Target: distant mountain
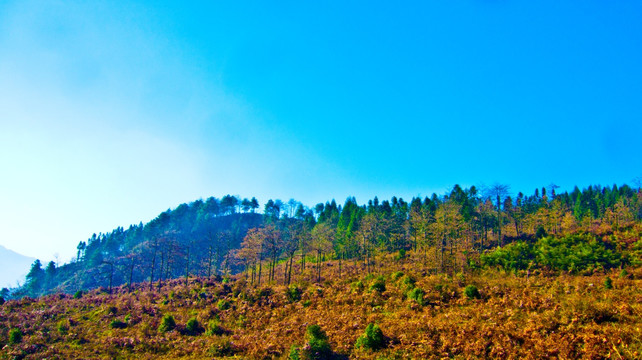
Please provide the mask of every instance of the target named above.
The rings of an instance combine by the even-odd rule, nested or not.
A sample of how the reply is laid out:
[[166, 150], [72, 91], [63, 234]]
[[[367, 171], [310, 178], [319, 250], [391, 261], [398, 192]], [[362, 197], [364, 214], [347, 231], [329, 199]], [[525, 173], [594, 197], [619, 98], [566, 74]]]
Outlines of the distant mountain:
[[15, 287], [19, 281], [22, 285], [25, 280], [25, 276], [36, 259], [19, 254], [0, 245], [0, 287]]

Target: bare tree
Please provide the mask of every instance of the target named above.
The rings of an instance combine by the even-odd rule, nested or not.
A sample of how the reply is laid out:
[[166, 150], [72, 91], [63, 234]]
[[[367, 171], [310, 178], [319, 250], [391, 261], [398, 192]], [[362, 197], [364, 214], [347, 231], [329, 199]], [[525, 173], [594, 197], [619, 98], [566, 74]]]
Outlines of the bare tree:
[[487, 197], [496, 201], [497, 225], [497, 243], [501, 246], [503, 246], [503, 240], [501, 232], [502, 216], [501, 205], [503, 201], [510, 193], [510, 186], [508, 185], [498, 183], [494, 183], [494, 184], [484, 190]]

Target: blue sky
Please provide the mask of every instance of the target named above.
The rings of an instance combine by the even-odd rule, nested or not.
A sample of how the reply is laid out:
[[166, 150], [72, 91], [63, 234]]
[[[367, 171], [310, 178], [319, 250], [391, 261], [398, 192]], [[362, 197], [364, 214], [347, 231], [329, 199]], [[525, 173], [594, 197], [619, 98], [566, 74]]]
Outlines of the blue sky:
[[255, 2], [94, 2], [1, 1], [0, 7], [0, 244], [28, 256], [66, 261], [75, 253], [75, 245], [95, 233], [150, 220], [163, 210], [194, 199], [233, 194], [265, 200], [294, 198], [309, 206], [335, 198], [340, 202], [352, 194], [362, 203], [374, 197], [439, 195], [456, 183], [466, 186], [500, 182], [524, 193], [554, 183], [569, 191], [575, 185], [627, 183], [642, 174], [639, 137], [642, 132], [642, 4], [635, 2], [505, 1], [497, 0], [384, 3], [364, 2], [282, 2], [278, 5]]

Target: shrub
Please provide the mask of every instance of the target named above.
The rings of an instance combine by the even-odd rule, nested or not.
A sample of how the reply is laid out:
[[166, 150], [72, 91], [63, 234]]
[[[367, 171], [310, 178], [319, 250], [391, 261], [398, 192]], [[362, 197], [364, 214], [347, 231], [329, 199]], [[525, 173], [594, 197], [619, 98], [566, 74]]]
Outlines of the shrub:
[[606, 277], [605, 281], [604, 282], [604, 287], [607, 289], [612, 289], [613, 287], [612, 279], [610, 277]]
[[73, 296], [74, 299], [78, 299], [82, 298], [83, 294], [84, 293], [80, 290], [79, 290], [75, 292]]
[[385, 282], [385, 278], [384, 280], [383, 276], [380, 276], [375, 279], [375, 281], [370, 285], [369, 290], [371, 291], [375, 291], [381, 293], [385, 291], [386, 289]]
[[311, 300], [306, 300], [302, 303], [303, 307], [309, 307], [311, 304]]
[[355, 347], [373, 350], [377, 350], [385, 347], [385, 341], [383, 333], [379, 326], [375, 324], [371, 323], [366, 327], [365, 333], [357, 339]]
[[22, 333], [19, 329], [15, 328], [13, 329], [11, 329], [9, 333], [9, 344], [17, 344], [21, 342], [22, 340]]
[[208, 327], [206, 331], [206, 335], [211, 336], [217, 335], [221, 335], [225, 332], [223, 328], [220, 325], [219, 321], [215, 320], [213, 320], [208, 323]]
[[229, 309], [231, 307], [231, 303], [228, 301], [224, 299], [220, 299], [217, 304], [217, 308], [222, 311], [225, 310]]
[[410, 290], [414, 288], [416, 280], [412, 277], [407, 275], [402, 278], [401, 282], [405, 290]]
[[201, 330], [200, 325], [197, 319], [195, 318], [191, 318], [187, 321], [185, 329], [187, 333], [193, 335], [194, 335], [198, 334]]
[[306, 330], [306, 345], [301, 349], [300, 353], [301, 359], [311, 360], [322, 359], [326, 359], [330, 357], [332, 353], [330, 345], [327, 340], [327, 336], [321, 329], [319, 325], [309, 325]]
[[229, 338], [225, 337], [217, 338], [213, 341], [213, 345], [209, 348], [208, 353], [209, 355], [219, 357], [229, 356], [234, 354], [234, 348]]
[[353, 292], [361, 292], [363, 291], [365, 287], [362, 281], [359, 280], [359, 281], [354, 282], [350, 285]]
[[171, 315], [165, 315], [162, 319], [161, 323], [159, 326], [158, 330], [161, 332], [165, 332], [172, 331], [176, 326], [175, 320], [173, 316]]
[[300, 300], [301, 299], [302, 291], [300, 288], [294, 285], [290, 285], [286, 291], [288, 299], [291, 302], [296, 302]]
[[403, 249], [401, 249], [395, 256], [395, 261], [399, 261], [405, 258], [406, 256], [406, 251]]
[[114, 329], [123, 329], [127, 327], [127, 323], [119, 320], [112, 320], [109, 326]]
[[425, 294], [423, 290], [419, 288], [415, 288], [411, 290], [407, 293], [408, 300], [409, 299], [413, 300], [416, 302], [420, 305], [424, 306], [424, 294]]
[[400, 278], [404, 276], [404, 273], [401, 271], [397, 271], [391, 275], [391, 277], [393, 281], [396, 281]]
[[4, 297], [0, 296], [0, 305], [2, 305], [6, 302], [5, 301]]
[[61, 320], [61, 321], [57, 323], [57, 330], [61, 335], [65, 335], [68, 333], [69, 329], [68, 322], [64, 320]]
[[467, 298], [472, 299], [479, 299], [481, 296], [479, 292], [477, 287], [474, 285], [467, 285], [464, 290], [464, 294]]
[[288, 356], [288, 360], [301, 360], [300, 351], [298, 347], [294, 345], [292, 345], [289, 352]]

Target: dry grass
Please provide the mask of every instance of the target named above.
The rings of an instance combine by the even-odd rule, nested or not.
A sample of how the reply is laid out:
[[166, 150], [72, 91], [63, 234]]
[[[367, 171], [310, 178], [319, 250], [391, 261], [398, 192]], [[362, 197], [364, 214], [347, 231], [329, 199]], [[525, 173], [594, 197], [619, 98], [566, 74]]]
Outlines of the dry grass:
[[[338, 358], [389, 359], [486, 359], [636, 359], [642, 357], [642, 269], [629, 269], [629, 275], [620, 278], [619, 272], [587, 276], [555, 275], [532, 275], [528, 278], [495, 271], [455, 276], [429, 275], [413, 261], [402, 264], [377, 265], [378, 274], [364, 275], [363, 270], [344, 263], [340, 278], [337, 263], [325, 263], [323, 270], [325, 277], [320, 285], [309, 282], [311, 274], [304, 274], [296, 284], [302, 291], [301, 300], [290, 302], [284, 285], [252, 287], [240, 277], [228, 283], [192, 280], [188, 286], [178, 281], [169, 282], [158, 292], [150, 292], [142, 287], [129, 294], [124, 287], [113, 296], [94, 290], [78, 300], [63, 294], [8, 302], [0, 307], [0, 359], [69, 359], [74, 358], [97, 359], [193, 359], [225, 357], [248, 358], [286, 358], [292, 345], [303, 346], [306, 326], [320, 324]], [[355, 348], [354, 343], [370, 322], [378, 324], [386, 337], [387, 347], [376, 352]], [[176, 319], [177, 329], [161, 333], [158, 328], [163, 316], [170, 314]], [[414, 286], [423, 290], [423, 305], [405, 295], [411, 287], [408, 276], [416, 280]], [[379, 274], [385, 277], [385, 292], [369, 291], [369, 286]], [[472, 284], [479, 288], [480, 299], [470, 299], [463, 295], [464, 286]], [[17, 327], [24, 336], [20, 344], [8, 344], [8, 332]], [[203, 330], [196, 335], [185, 330], [185, 326], [190, 318], [196, 318]], [[126, 323], [127, 327], [120, 329], [109, 326], [115, 319]], [[218, 331], [210, 336], [207, 331], [209, 324], [216, 324]], [[604, 283], [607, 276], [613, 279], [613, 289], [605, 288]], [[222, 298], [230, 307], [218, 306]]]

